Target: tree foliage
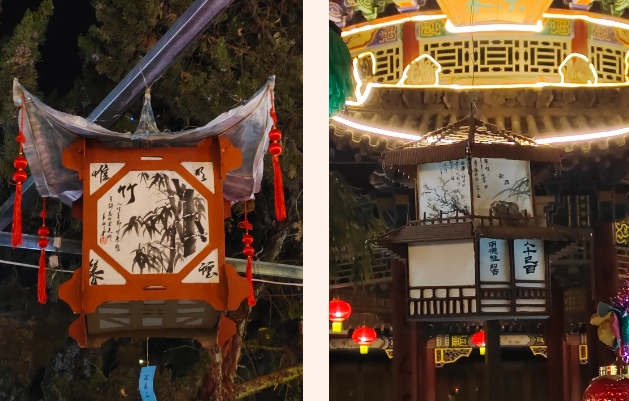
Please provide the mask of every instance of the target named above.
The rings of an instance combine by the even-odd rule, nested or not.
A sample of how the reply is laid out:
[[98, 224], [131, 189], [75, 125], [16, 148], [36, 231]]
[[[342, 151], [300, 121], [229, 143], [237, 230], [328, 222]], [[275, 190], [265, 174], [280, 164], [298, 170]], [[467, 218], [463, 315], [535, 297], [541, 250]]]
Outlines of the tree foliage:
[[[158, 127], [173, 131], [205, 124], [220, 114], [240, 104], [256, 92], [270, 75], [276, 77], [275, 101], [284, 152], [281, 157], [288, 217], [282, 222], [275, 222], [271, 164], [268, 157], [261, 191], [248, 207], [257, 258], [283, 263], [302, 264], [302, 2], [295, 0], [237, 0], [151, 85], [152, 103]], [[53, 0], [43, 0], [35, 10], [26, 12], [0, 50], [0, 90], [4, 95], [0, 108], [3, 145], [0, 151], [0, 199], [7, 200], [13, 189], [9, 182], [13, 171], [12, 162], [17, 153], [17, 111], [10, 96], [14, 76], [31, 92], [44, 99], [51, 107], [76, 115], [87, 116], [190, 6], [194, 0], [92, 0], [96, 23], [77, 39], [84, 68], [68, 93], [41, 93], [38, 86], [38, 70], [47, 64], [39, 59], [41, 48], [46, 45], [46, 28], [53, 12]], [[300, 288], [269, 286], [258, 288], [259, 304], [250, 310], [244, 305], [232, 314], [240, 332], [223, 350], [213, 349], [209, 353], [188, 340], [149, 340], [150, 360], [160, 368], [156, 380], [158, 399], [175, 401], [225, 398], [257, 392], [257, 399], [296, 399], [300, 397], [301, 349], [300, 326], [302, 294]], [[52, 302], [42, 308], [34, 302], [36, 271], [20, 269], [14, 276], [4, 266], [0, 271], [4, 295], [0, 297], [0, 312], [7, 314], [16, 333], [8, 335], [0, 346], [0, 355], [8, 348], [23, 349], [24, 355], [18, 358], [0, 358], [0, 398], [18, 400], [90, 400], [135, 399], [139, 371], [138, 356], [146, 354], [145, 341], [114, 340], [95, 351], [80, 350], [66, 337], [67, 327], [74, 318], [63, 302]], [[71, 218], [69, 208], [57, 202], [48, 202], [48, 225], [52, 235], [72, 239], [81, 239], [81, 223]], [[242, 257], [242, 232], [236, 223], [242, 219], [243, 209], [241, 202], [233, 207], [233, 217], [225, 222], [227, 256]], [[134, 131], [141, 108], [139, 100], [110, 128], [117, 131]], [[36, 202], [25, 211], [23, 232], [33, 234], [42, 222], [38, 215], [42, 203]], [[38, 252], [0, 249], [4, 259], [37, 264]], [[69, 278], [68, 274], [56, 272], [48, 275], [49, 290], [54, 301], [57, 285]], [[62, 269], [75, 269], [81, 260], [73, 255], [59, 255]], [[30, 358], [28, 368], [15, 363]], [[215, 369], [219, 354], [221, 371]]]

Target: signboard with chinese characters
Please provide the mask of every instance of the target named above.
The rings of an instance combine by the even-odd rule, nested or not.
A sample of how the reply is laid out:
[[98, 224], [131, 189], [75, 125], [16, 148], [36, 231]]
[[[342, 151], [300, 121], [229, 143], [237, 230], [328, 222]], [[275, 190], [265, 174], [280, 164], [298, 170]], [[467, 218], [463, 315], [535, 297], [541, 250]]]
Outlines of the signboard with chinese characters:
[[515, 278], [516, 282], [521, 280], [528, 281], [540, 281], [540, 283], [522, 283], [518, 286], [525, 287], [545, 287], [546, 273], [546, 267], [544, 245], [543, 240], [524, 239], [514, 240], [514, 262]]
[[437, 2], [448, 18], [457, 27], [463, 26], [487, 24], [520, 24], [533, 25], [542, 19], [542, 14], [547, 11], [553, 0], [437, 0]]
[[139, 383], [139, 388], [142, 401], [156, 401], [153, 385], [156, 368], [156, 366], [146, 366], [141, 368], [140, 378]]
[[424, 216], [428, 219], [433, 218], [469, 215], [471, 214], [471, 203], [470, 180], [468, 168], [468, 162], [466, 159], [418, 165], [418, 176], [419, 218], [424, 220]]
[[501, 239], [480, 238], [479, 250], [480, 278], [480, 282], [509, 282], [511, 278], [511, 268], [509, 258], [509, 254], [508, 241]]

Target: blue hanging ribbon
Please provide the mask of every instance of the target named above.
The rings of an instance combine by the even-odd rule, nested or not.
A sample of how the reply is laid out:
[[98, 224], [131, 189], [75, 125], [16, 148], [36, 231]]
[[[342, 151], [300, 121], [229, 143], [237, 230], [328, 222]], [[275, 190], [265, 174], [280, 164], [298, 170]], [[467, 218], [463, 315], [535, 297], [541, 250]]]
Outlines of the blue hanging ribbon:
[[142, 401], [156, 401], [156, 399], [153, 387], [153, 383], [155, 374], [156, 366], [147, 366], [141, 368], [139, 383], [139, 388]]

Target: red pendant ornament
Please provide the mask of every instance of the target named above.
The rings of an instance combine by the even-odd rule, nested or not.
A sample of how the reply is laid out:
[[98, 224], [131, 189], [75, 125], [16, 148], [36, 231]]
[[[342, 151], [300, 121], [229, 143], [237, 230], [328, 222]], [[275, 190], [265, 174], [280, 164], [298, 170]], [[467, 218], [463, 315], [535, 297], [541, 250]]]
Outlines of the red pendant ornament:
[[480, 352], [481, 355], [485, 355], [485, 348], [486, 344], [485, 335], [484, 331], [480, 330], [482, 331], [477, 332], [472, 335], [471, 340], [472, 344], [476, 347], [479, 348]]
[[592, 380], [586, 390], [583, 397], [583, 401], [625, 401], [629, 400], [629, 366], [619, 357], [613, 365], [602, 367], [599, 370], [599, 376]]
[[244, 202], [244, 221], [239, 223], [239, 228], [244, 229], [245, 233], [242, 238], [242, 241], [244, 245], [243, 254], [247, 257], [246, 274], [246, 278], [249, 283], [250, 291], [247, 299], [250, 306], [255, 306], [256, 302], [253, 284], [252, 273], [252, 258], [254, 253], [254, 249], [251, 245], [253, 242], [253, 237], [249, 234], [249, 230], [252, 230], [252, 224], [248, 221], [247, 212], [247, 202]]
[[368, 352], [369, 346], [377, 337], [375, 330], [371, 328], [363, 326], [353, 331], [352, 337], [353, 341], [359, 345], [361, 354], [367, 354]]
[[268, 150], [273, 159], [274, 182], [275, 211], [277, 220], [282, 222], [286, 217], [286, 213], [283, 184], [282, 175], [279, 159], [283, 149], [280, 143], [282, 135], [281, 131], [276, 127], [277, 119], [274, 106], [274, 97], [272, 89], [270, 92], [271, 100], [271, 106], [270, 115], [273, 121], [273, 127], [269, 133], [269, 139], [271, 143], [269, 145]]
[[350, 304], [345, 301], [339, 299], [335, 299], [330, 301], [329, 306], [329, 320], [332, 321], [332, 331], [337, 333], [342, 331], [342, 325], [343, 321], [347, 319], [351, 314], [352, 310]]
[[22, 184], [27, 180], [27, 174], [24, 169], [28, 166], [27, 160], [23, 155], [23, 145], [25, 142], [25, 137], [23, 133], [25, 110], [25, 102], [24, 98], [21, 98], [21, 105], [19, 131], [18, 136], [15, 138], [19, 145], [19, 154], [14, 160], [14, 166], [16, 170], [13, 175], [13, 180], [16, 185], [16, 190], [13, 208], [12, 233], [12, 237], [11, 242], [14, 249], [23, 243], [22, 232]]
[[46, 198], [43, 198], [43, 206], [39, 216], [42, 218], [42, 226], [38, 230], [38, 234], [40, 237], [38, 241], [38, 245], [41, 249], [38, 274], [38, 302], [41, 304], [45, 304], [47, 300], [46, 287], [46, 249], [49, 245], [48, 236], [50, 232], [45, 223], [47, 215], [46, 210]]

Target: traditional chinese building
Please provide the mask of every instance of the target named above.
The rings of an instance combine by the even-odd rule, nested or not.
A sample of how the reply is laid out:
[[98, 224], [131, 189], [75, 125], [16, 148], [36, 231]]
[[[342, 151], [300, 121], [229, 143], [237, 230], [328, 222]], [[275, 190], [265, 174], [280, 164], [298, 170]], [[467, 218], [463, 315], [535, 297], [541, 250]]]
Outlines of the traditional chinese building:
[[[347, 300], [354, 309], [341, 334], [331, 334], [331, 399], [436, 401], [449, 400], [580, 400], [587, 384], [600, 367], [613, 361], [613, 354], [601, 344], [589, 320], [599, 301], [609, 301], [629, 266], [629, 233], [627, 202], [629, 178], [629, 122], [625, 111], [629, 105], [629, 14], [622, 3], [581, 0], [534, 1], [512, 0], [386, 0], [369, 2], [330, 0], [330, 20], [336, 22], [352, 55], [355, 91], [345, 110], [330, 119], [330, 169], [343, 175], [347, 182], [375, 200], [378, 214], [392, 229], [378, 241], [370, 277], [357, 284], [350, 279], [351, 254], [339, 263], [348, 265], [331, 278], [330, 296]], [[428, 220], [473, 214], [451, 198], [433, 202], [429, 214], [420, 194], [425, 190], [418, 168], [402, 150], [427, 148], [439, 143], [465, 143], [471, 126], [562, 152], [558, 164], [531, 164], [526, 180], [532, 194], [520, 211], [563, 239], [545, 246], [548, 265], [547, 310], [536, 314], [509, 313], [490, 319], [478, 309], [467, 313], [445, 307], [437, 320], [421, 316], [408, 305], [419, 305], [419, 296], [408, 288], [425, 285], [429, 277], [416, 275], [410, 247], [422, 242], [420, 230]], [[482, 166], [469, 165], [464, 175], [471, 186], [482, 190], [498, 182], [516, 196], [522, 188], [503, 170], [482, 176]], [[368, 355], [360, 355], [349, 337], [353, 328], [364, 325], [377, 329], [379, 336]], [[488, 353], [481, 355], [480, 344], [471, 338], [482, 329]], [[462, 256], [452, 251], [436, 255], [446, 263]], [[440, 233], [446, 240], [463, 234], [453, 229]], [[447, 173], [455, 182], [463, 176]], [[471, 232], [479, 233], [486, 229], [474, 227]], [[487, 268], [498, 269], [488, 259]], [[547, 235], [527, 233], [524, 237]], [[436, 291], [427, 298], [439, 298]]]

